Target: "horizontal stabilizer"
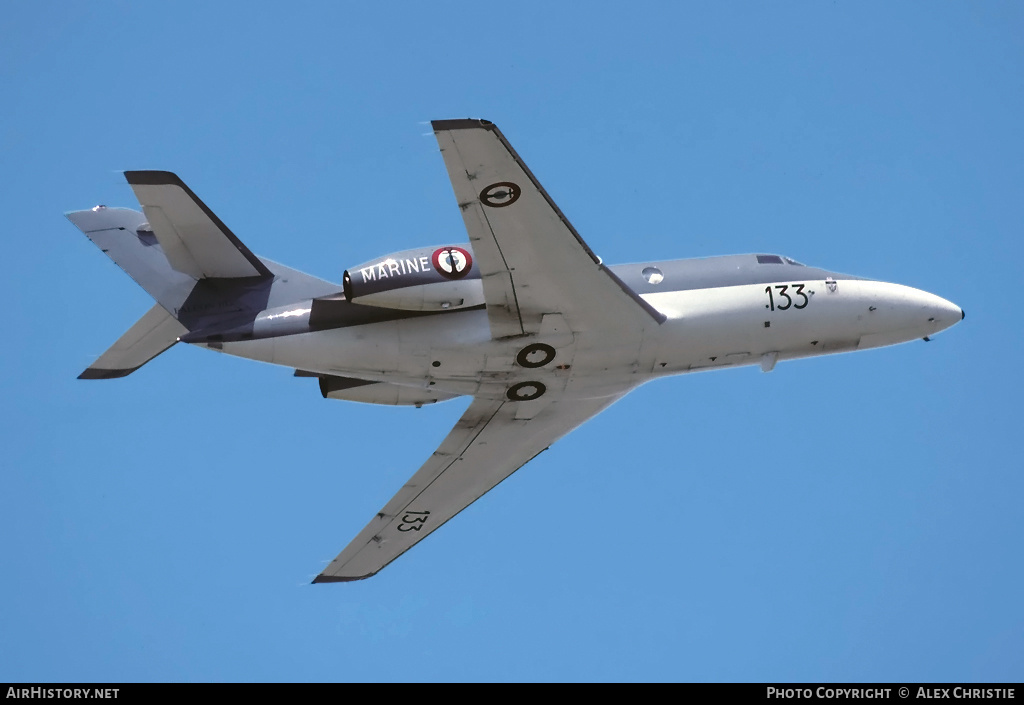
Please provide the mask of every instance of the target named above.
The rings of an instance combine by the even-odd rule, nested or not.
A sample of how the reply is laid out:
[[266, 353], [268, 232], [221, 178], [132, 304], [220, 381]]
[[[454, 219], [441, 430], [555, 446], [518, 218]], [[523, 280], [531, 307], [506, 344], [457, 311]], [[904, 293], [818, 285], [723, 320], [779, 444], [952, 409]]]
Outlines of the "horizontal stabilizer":
[[125, 175], [141, 205], [154, 235], [173, 269], [197, 279], [208, 278], [242, 278], [251, 277], [272, 278], [272, 273], [192, 191], [174, 173], [162, 171], [126, 171]]
[[161, 305], [156, 305], [134, 325], [107, 351], [79, 376], [79, 379], [112, 379], [126, 376], [175, 344], [180, 336], [188, 330], [170, 315]]

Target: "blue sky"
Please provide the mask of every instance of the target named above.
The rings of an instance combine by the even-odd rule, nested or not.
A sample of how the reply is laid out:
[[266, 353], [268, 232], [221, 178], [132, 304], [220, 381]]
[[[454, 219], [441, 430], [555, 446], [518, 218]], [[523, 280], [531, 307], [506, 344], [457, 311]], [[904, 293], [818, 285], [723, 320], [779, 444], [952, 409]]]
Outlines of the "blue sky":
[[[773, 3], [487, 4], [444, 2], [391, 4], [15, 3], [0, 18], [0, 182], [8, 251], [0, 477], [0, 681], [412, 680], [1019, 681], [1024, 671], [1024, 522], [1022, 518], [1020, 277], [1024, 226], [1024, 8], [1018, 3]], [[964, 307], [967, 320], [931, 342], [781, 364], [769, 375], [754, 368], [678, 377], [645, 386], [570, 435], [376, 577], [356, 584], [308, 585], [435, 448], [467, 404], [460, 400], [417, 411], [322, 400], [314, 381], [291, 378], [290, 371], [179, 346], [122, 381], [85, 382], [74, 379], [151, 305], [149, 298], [63, 218], [62, 212], [102, 204], [136, 206], [122, 169], [174, 170], [256, 253], [337, 282], [345, 268], [388, 252], [467, 238], [427, 120], [469, 116], [495, 121], [593, 249], [609, 263], [761, 251], [780, 252], [810, 264], [927, 289]]]

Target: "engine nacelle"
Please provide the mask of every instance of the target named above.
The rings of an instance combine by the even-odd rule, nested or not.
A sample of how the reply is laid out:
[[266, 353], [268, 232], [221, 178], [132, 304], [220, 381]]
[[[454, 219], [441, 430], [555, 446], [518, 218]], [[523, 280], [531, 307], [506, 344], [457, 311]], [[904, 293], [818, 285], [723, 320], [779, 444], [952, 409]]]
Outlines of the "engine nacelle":
[[320, 393], [326, 398], [385, 405], [411, 405], [420, 406], [455, 398], [459, 395], [433, 391], [426, 389], [327, 375], [319, 375]]
[[391, 254], [345, 271], [343, 281], [345, 297], [353, 303], [388, 308], [418, 311], [451, 310], [482, 305], [484, 300], [480, 273], [468, 244], [464, 245], [415, 249]]

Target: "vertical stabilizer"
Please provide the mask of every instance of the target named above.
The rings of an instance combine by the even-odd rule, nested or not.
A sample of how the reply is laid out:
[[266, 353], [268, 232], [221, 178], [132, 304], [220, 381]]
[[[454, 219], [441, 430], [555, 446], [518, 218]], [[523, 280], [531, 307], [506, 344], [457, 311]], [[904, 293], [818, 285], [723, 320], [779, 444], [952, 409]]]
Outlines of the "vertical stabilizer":
[[99, 248], [162, 306], [172, 313], [184, 302], [196, 284], [195, 278], [175, 270], [170, 264], [142, 213], [129, 209], [98, 206], [92, 209], [66, 213], [67, 218]]
[[106, 379], [127, 375], [174, 344], [188, 332], [201, 331], [208, 336], [250, 324], [262, 310], [338, 292], [340, 286], [257, 257], [231, 231], [175, 174], [161, 171], [132, 171], [124, 173], [145, 212], [102, 206], [66, 213], [69, 220], [159, 303], [80, 376], [84, 379]]

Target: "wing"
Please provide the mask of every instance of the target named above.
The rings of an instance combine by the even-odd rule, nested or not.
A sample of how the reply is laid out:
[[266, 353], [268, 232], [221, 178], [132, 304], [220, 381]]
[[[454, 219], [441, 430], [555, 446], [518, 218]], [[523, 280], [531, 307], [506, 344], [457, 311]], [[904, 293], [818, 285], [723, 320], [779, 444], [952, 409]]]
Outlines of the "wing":
[[561, 312], [574, 332], [597, 329], [610, 330], [658, 324], [666, 319], [615, 276], [589, 248], [494, 124], [484, 120], [446, 120], [432, 122], [482, 277], [492, 335], [495, 339], [538, 333], [543, 314]]
[[[622, 395], [598, 399], [521, 402], [512, 402], [475, 399], [432, 456], [358, 535], [313, 582], [341, 582], [357, 580], [372, 576], [544, 450], [558, 439], [607, 407]], [[543, 405], [530, 409], [531, 404]]]
[[177, 271], [195, 278], [214, 278], [273, 277], [272, 273], [174, 173], [159, 171], [127, 171], [125, 175], [141, 205], [155, 236], [172, 267]]

